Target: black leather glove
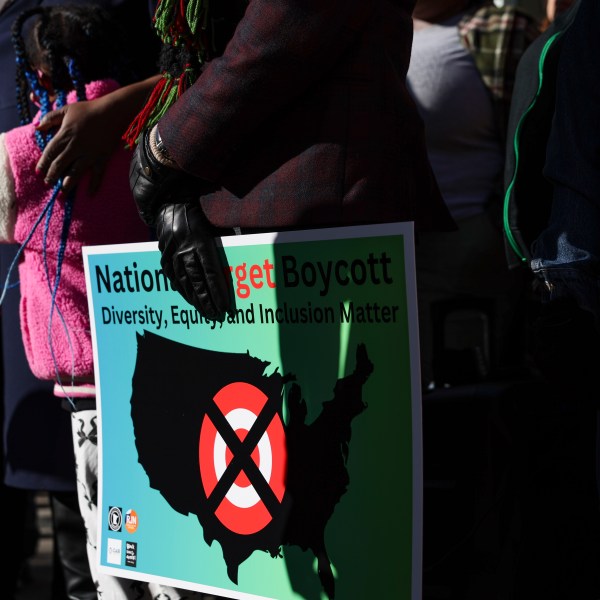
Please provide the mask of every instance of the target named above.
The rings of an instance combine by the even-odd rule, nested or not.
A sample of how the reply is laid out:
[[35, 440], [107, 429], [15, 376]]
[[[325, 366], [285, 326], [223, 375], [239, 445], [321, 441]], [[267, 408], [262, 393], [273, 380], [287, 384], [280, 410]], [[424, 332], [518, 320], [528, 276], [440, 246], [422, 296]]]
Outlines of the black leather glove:
[[162, 206], [156, 220], [156, 227], [163, 271], [177, 291], [206, 318], [222, 322], [234, 307], [231, 281], [224, 255], [217, 246], [213, 229], [204, 214], [199, 201], [183, 204], [170, 204]]
[[137, 145], [130, 164], [129, 175], [129, 184], [141, 218], [147, 225], [154, 226], [156, 217], [161, 206], [168, 203], [190, 202], [199, 196], [200, 180], [184, 172], [170, 167], [158, 161], [151, 148], [150, 141], [151, 130], [147, 129], [142, 133], [142, 138]]

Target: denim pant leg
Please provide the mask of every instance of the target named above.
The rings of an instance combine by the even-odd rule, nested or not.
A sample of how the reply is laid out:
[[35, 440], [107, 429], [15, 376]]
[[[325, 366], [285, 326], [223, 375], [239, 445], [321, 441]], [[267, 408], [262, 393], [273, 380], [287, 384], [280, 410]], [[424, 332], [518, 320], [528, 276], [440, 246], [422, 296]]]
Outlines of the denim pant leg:
[[548, 226], [533, 244], [531, 268], [534, 273], [543, 283], [542, 299], [548, 301], [560, 298], [571, 298], [576, 301], [579, 307], [592, 313], [600, 323], [600, 209], [586, 198], [569, 188], [557, 185], [554, 197], [552, 211]]

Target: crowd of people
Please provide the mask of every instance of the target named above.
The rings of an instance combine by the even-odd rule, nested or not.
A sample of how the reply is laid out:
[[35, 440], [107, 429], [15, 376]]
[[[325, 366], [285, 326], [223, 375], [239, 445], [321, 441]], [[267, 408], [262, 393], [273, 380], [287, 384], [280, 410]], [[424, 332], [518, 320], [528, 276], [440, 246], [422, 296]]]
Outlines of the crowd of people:
[[[414, 222], [423, 395], [451, 386], [528, 377], [559, 388], [565, 444], [583, 466], [578, 498], [589, 505], [590, 529], [598, 507], [595, 475], [596, 397], [594, 386], [600, 316], [597, 268], [600, 252], [596, 228], [600, 166], [595, 131], [599, 118], [598, 10], [594, 0], [548, 4], [547, 17], [541, 20], [519, 8], [480, 0], [242, 0], [159, 2], [147, 8], [132, 0], [0, 0], [0, 43], [5, 83], [0, 89], [0, 198], [3, 464], [2, 503], [12, 515], [9, 535], [22, 548], [12, 555], [8, 599], [14, 598], [27, 552], [27, 509], [33, 491], [46, 490], [51, 496], [56, 551], [52, 599], [201, 598], [202, 594], [98, 573], [96, 539], [97, 434], [93, 362], [81, 250], [82, 245], [158, 240], [162, 268], [176, 290], [208, 319], [222, 320], [233, 307], [216, 243], [217, 236], [283, 230], [404, 221]], [[570, 569], [578, 593], [553, 589], [556, 598], [597, 599], [600, 579], [586, 564]], [[581, 547], [581, 536], [564, 543]]]

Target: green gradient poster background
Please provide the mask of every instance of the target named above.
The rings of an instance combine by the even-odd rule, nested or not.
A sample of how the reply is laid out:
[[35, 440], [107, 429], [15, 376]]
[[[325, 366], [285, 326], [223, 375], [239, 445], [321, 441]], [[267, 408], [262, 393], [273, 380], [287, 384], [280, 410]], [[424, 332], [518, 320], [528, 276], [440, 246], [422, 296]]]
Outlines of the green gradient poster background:
[[[219, 542], [206, 543], [201, 522], [195, 514], [178, 512], [170, 506], [161, 490], [152, 488], [144, 465], [140, 464], [132, 420], [132, 379], [136, 365], [138, 337], [151, 334], [179, 344], [216, 352], [248, 354], [268, 363], [265, 373], [293, 374], [307, 406], [306, 425], [316, 421], [325, 402], [333, 400], [335, 383], [355, 370], [357, 346], [363, 343], [374, 369], [361, 389], [366, 409], [352, 420], [346, 465], [349, 482], [324, 530], [325, 543], [335, 577], [336, 599], [389, 598], [405, 600], [421, 598], [421, 426], [414, 252], [412, 224], [400, 223], [388, 225], [340, 228], [222, 238], [236, 296], [236, 314], [221, 325], [205, 321], [177, 293], [167, 288], [160, 274], [159, 252], [155, 243], [84, 248], [84, 258], [92, 323], [98, 393], [100, 470], [98, 501], [100, 516], [100, 569], [116, 575], [147, 581], [153, 580], [231, 598], [326, 599], [316, 571], [315, 554], [294, 544], [284, 544], [278, 557], [257, 550], [240, 564], [237, 584], [231, 581]], [[109, 514], [112, 507], [123, 516], [121, 527], [111, 530]], [[287, 425], [289, 384], [283, 394], [283, 421]], [[169, 437], [157, 435], [156, 448], [168, 450]], [[166, 370], [147, 374], [167, 382], [172, 375]], [[165, 405], [171, 407], [178, 399], [165, 394]], [[177, 480], [177, 460], [168, 466]], [[320, 460], [305, 466], [316, 473]], [[190, 483], [182, 474], [181, 486]]]

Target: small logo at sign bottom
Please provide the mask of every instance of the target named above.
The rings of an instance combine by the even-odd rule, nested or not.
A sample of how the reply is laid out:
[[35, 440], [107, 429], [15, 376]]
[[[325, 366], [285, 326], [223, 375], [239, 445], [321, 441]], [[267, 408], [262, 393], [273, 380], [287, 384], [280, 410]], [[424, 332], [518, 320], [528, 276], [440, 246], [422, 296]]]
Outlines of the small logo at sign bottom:
[[133, 542], [126, 541], [126, 545], [125, 566], [136, 567], [137, 559], [137, 543]]
[[110, 530], [117, 532], [121, 532], [122, 522], [122, 511], [120, 507], [113, 507], [109, 507], [108, 522], [109, 531]]
[[117, 539], [111, 538], [107, 538], [107, 563], [121, 565], [122, 541]]

